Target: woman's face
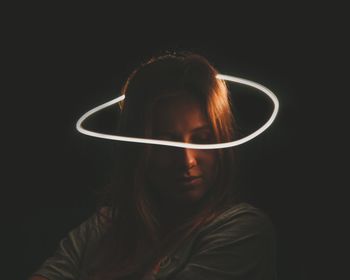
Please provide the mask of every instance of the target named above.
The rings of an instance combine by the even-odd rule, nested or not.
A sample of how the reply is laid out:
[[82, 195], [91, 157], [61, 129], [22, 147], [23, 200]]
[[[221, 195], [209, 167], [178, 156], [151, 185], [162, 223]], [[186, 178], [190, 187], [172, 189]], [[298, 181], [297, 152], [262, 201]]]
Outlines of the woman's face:
[[[154, 145], [151, 148], [151, 153], [149, 169], [149, 180], [152, 186], [164, 201], [174, 202], [182, 204], [191, 204], [201, 199], [213, 184], [217, 173], [217, 150], [204, 150]], [[214, 137], [210, 128], [209, 123], [205, 115], [202, 111], [199, 103], [193, 96], [181, 94], [183, 95], [172, 96], [158, 102], [154, 112], [154, 137], [157, 139], [201, 144], [213, 142]]]

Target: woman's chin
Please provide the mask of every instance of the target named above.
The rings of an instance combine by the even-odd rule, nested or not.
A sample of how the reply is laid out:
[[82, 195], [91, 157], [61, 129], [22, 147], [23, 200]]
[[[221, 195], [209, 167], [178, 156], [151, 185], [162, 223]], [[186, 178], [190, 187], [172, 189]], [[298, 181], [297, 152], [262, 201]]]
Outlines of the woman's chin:
[[173, 195], [173, 200], [178, 202], [180, 204], [184, 204], [188, 205], [195, 204], [199, 201], [200, 201], [204, 194], [203, 194], [202, 190], [193, 188], [194, 189], [188, 188], [190, 189], [182, 190]]
[[208, 189], [201, 179], [196, 181], [189, 184], [176, 182], [175, 184], [168, 184], [168, 188], [166, 190], [161, 188], [155, 188], [159, 190], [155, 190], [157, 194], [158, 192], [157, 196], [161, 201], [162, 204], [168, 204], [166, 203], [187, 206], [193, 205], [200, 201], [204, 196]]

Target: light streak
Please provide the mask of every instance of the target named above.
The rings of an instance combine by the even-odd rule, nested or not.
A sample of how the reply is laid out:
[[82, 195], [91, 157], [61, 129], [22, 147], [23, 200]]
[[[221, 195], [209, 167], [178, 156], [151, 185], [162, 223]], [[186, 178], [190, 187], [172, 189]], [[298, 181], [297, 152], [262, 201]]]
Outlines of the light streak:
[[151, 144], [161, 145], [194, 149], [214, 149], [227, 148], [237, 146], [247, 142], [253, 139], [263, 132], [272, 124], [276, 117], [279, 109], [279, 101], [273, 92], [261, 84], [249, 80], [228, 75], [218, 74], [216, 78], [231, 82], [242, 84], [255, 88], [264, 93], [272, 100], [274, 107], [272, 114], [265, 124], [250, 134], [240, 139], [230, 142], [215, 144], [197, 144], [163, 140], [140, 138], [116, 135], [101, 133], [88, 130], [82, 127], [82, 123], [89, 117], [97, 112], [121, 101], [125, 99], [125, 95], [120, 96], [96, 107], [90, 110], [80, 117], [76, 124], [76, 129], [81, 133], [89, 136], [111, 140], [129, 142]]

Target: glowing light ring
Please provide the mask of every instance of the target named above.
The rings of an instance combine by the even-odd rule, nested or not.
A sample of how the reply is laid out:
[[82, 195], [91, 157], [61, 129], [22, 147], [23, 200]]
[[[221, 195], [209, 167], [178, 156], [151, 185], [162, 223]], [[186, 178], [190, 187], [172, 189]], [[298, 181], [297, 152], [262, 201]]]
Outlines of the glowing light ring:
[[249, 141], [256, 137], [263, 132], [272, 124], [276, 117], [279, 109], [279, 102], [276, 96], [269, 89], [262, 85], [252, 81], [245, 79], [227, 75], [219, 74], [215, 77], [227, 81], [228, 81], [242, 84], [253, 87], [263, 92], [273, 101], [274, 105], [274, 109], [270, 117], [266, 123], [258, 129], [252, 133], [240, 139], [235, 141], [217, 144], [196, 144], [173, 141], [151, 139], [131, 137], [107, 134], [90, 131], [82, 127], [82, 122], [95, 113], [105, 108], [124, 100], [125, 95], [120, 96], [94, 108], [90, 110], [80, 117], [76, 124], [76, 128], [80, 133], [94, 137], [112, 140], [128, 142], [151, 144], [171, 146], [184, 148], [199, 149], [212, 149], [227, 148], [240, 145]]

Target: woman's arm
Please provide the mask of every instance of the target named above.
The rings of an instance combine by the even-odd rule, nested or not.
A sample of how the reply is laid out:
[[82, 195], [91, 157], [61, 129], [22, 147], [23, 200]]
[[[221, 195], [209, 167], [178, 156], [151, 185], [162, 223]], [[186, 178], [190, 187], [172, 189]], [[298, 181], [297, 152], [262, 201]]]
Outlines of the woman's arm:
[[33, 276], [28, 279], [30, 280], [50, 280], [48, 278], [41, 276]]
[[84, 257], [84, 253], [89, 242], [95, 242], [99, 232], [98, 225], [99, 227], [99, 222], [97, 214], [95, 214], [77, 227], [70, 231], [65, 238], [60, 241], [58, 247], [52, 256], [45, 260], [38, 270], [34, 272], [29, 280], [61, 280], [78, 279], [80, 274], [82, 259]]
[[275, 239], [273, 226], [267, 216], [257, 211], [248, 211], [232, 218], [232, 219], [213, 229], [200, 239], [199, 245], [195, 249], [188, 262], [181, 271], [175, 275], [174, 280], [193, 280], [195, 279], [208, 280], [276, 280], [275, 253]]
[[50, 279], [46, 279], [48, 278], [41, 276], [35, 275], [31, 277], [30, 276], [29, 280], [48, 280]]

